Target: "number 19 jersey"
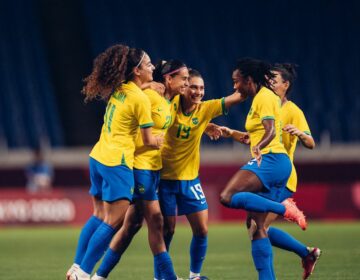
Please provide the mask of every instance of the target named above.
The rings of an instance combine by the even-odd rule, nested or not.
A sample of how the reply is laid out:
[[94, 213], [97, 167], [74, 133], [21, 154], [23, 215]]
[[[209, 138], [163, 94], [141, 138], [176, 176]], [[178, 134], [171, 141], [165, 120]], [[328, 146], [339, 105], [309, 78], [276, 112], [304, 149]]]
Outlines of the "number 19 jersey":
[[170, 180], [194, 180], [198, 175], [200, 163], [200, 143], [202, 135], [210, 121], [214, 118], [224, 113], [225, 109], [224, 98], [220, 99], [217, 99], [205, 101], [198, 105], [194, 111], [189, 114], [186, 114], [182, 112], [180, 101], [174, 123], [169, 129], [166, 135], [162, 151], [163, 168], [161, 171], [161, 179]]

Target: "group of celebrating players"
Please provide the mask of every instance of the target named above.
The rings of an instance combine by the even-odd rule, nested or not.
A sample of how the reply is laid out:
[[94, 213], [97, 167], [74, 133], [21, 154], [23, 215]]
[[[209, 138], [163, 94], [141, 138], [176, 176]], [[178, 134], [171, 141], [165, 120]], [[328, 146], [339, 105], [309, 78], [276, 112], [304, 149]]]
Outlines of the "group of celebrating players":
[[[107, 102], [100, 138], [91, 151], [89, 160], [91, 185], [90, 192], [94, 208], [93, 214], [85, 224], [80, 235], [73, 264], [66, 274], [66, 280], [105, 280], [118, 262], [145, 219], [147, 223], [149, 244], [154, 257], [154, 280], [178, 280], [168, 251], [175, 231], [176, 215], [186, 215], [193, 233], [190, 249], [190, 265], [189, 280], [209, 279], [200, 273], [206, 254], [208, 243], [208, 206], [199, 177], [200, 155], [200, 143], [203, 132], [213, 139], [228, 137], [249, 146], [253, 158], [232, 177], [220, 195], [220, 202], [226, 207], [247, 210], [247, 225], [251, 241], [253, 261], [260, 280], [276, 279], [273, 267], [272, 245], [293, 252], [301, 257], [304, 270], [303, 280], [310, 276], [321, 253], [320, 249], [306, 246], [287, 233], [270, 225], [279, 215], [296, 223], [305, 230], [307, 225], [305, 217], [291, 198], [296, 189], [297, 177], [293, 162], [294, 152], [298, 141], [311, 150], [315, 145], [303, 112], [287, 98], [296, 76], [294, 64], [272, 64], [252, 58], [239, 59], [232, 74], [235, 93], [222, 98], [202, 101], [205, 93], [204, 81], [200, 73], [178, 60], [161, 61], [154, 67], [149, 56], [144, 50], [123, 45], [113, 45], [95, 59], [92, 73], [86, 78], [83, 92], [86, 101], [101, 99]], [[212, 119], [227, 113], [231, 106], [241, 103], [248, 98], [252, 98], [252, 104], [245, 123], [246, 133], [211, 123]], [[95, 265], [103, 257], [97, 272], [91, 277]]]

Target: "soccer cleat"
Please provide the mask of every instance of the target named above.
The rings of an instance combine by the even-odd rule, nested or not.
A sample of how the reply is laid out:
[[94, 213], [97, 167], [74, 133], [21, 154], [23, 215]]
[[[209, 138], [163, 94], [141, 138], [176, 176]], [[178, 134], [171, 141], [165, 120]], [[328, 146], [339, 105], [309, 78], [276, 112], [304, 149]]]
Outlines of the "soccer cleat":
[[304, 280], [307, 279], [313, 273], [315, 266], [321, 255], [321, 250], [318, 248], [308, 247], [309, 254], [305, 257], [302, 260], [302, 265], [304, 269], [303, 278]]
[[69, 280], [91, 280], [90, 277], [91, 276], [80, 269], [82, 268], [80, 268], [75, 272], [71, 273], [70, 278], [69, 276]]
[[105, 280], [108, 278], [105, 278], [96, 274], [92, 276], [91, 279], [92, 280]]
[[74, 263], [69, 269], [66, 274], [66, 280], [69, 280], [70, 279], [70, 275], [75, 272], [79, 269], [79, 265]]
[[190, 280], [209, 280], [209, 278], [205, 276], [196, 276], [194, 277], [188, 279]]
[[285, 210], [284, 217], [285, 219], [296, 223], [300, 226], [302, 230], [306, 230], [307, 226], [307, 224], [305, 216], [302, 211], [300, 211], [296, 205], [295, 201], [291, 198], [289, 198], [284, 201], [281, 203], [285, 206], [286, 212]]

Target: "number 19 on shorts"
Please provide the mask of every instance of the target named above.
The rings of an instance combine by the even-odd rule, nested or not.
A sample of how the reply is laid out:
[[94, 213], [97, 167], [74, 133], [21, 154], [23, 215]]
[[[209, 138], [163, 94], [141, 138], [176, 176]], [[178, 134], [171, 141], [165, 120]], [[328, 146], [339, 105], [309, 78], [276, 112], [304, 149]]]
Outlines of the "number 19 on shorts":
[[199, 183], [195, 185], [190, 187], [190, 189], [194, 195], [197, 200], [201, 200], [205, 198], [205, 196], [202, 189], [201, 185]]

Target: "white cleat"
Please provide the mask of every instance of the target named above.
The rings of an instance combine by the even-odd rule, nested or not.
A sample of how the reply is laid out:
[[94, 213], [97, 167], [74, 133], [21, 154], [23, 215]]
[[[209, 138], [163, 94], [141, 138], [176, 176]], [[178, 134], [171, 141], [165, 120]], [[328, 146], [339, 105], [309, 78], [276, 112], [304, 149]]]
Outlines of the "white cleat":
[[79, 268], [78, 269], [77, 271], [72, 273], [70, 276], [69, 280], [91, 280], [90, 277], [90, 275], [82, 270], [83, 269]]
[[92, 276], [91, 279], [92, 280], [105, 280], [108, 278], [105, 278], [96, 274]]
[[74, 263], [69, 269], [66, 274], [66, 280], [70, 280], [70, 278], [71, 274], [76, 272], [80, 267], [79, 265]]

